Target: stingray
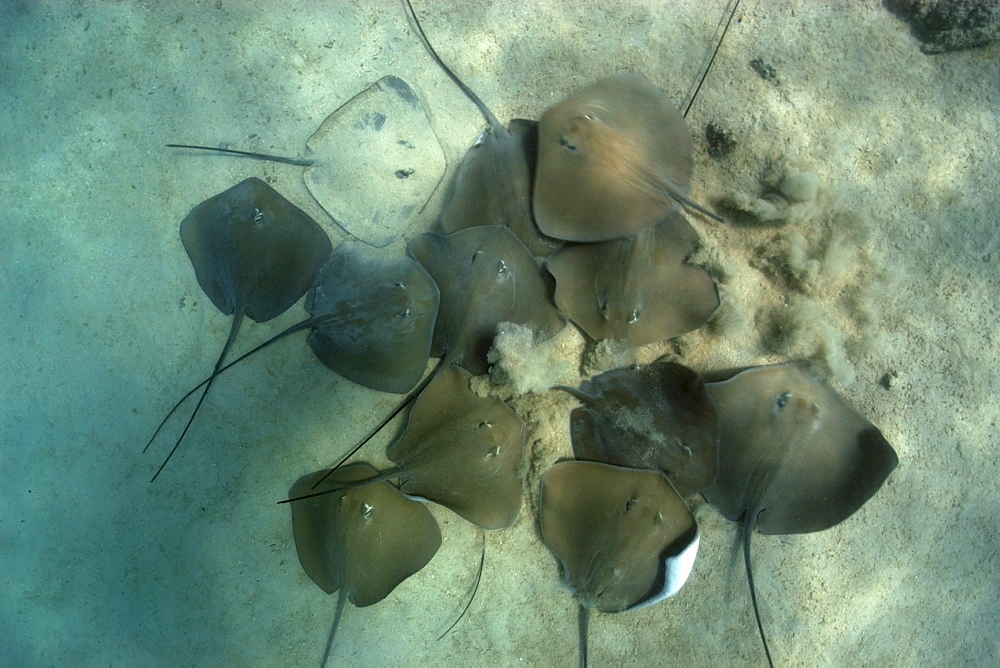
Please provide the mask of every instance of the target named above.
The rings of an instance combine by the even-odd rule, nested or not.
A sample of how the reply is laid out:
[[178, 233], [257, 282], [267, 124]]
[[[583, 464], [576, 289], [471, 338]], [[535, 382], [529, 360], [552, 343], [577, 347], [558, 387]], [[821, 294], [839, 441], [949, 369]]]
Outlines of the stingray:
[[307, 294], [306, 309], [313, 317], [303, 323], [314, 328], [307, 341], [315, 355], [328, 367], [353, 382], [379, 391], [403, 394], [413, 389], [424, 374], [428, 362], [432, 335], [437, 316], [440, 296], [436, 284], [420, 264], [407, 257], [391, 260], [376, 256], [376, 250], [349, 243], [337, 249], [330, 261], [321, 269], [316, 286]]
[[692, 142], [683, 118], [664, 93], [640, 73], [624, 73], [597, 81], [548, 109], [539, 123], [539, 144], [533, 200], [535, 220], [542, 233], [557, 239], [581, 242], [596, 242], [630, 235], [656, 222], [680, 203], [720, 221], [715, 215], [688, 199], [686, 195], [692, 170]]
[[603, 612], [617, 612], [645, 607], [676, 594], [686, 581], [693, 566], [700, 538], [694, 517], [668, 480], [660, 472], [626, 468], [595, 462], [565, 461], [556, 464], [542, 476], [539, 506], [540, 527], [543, 539], [561, 562], [566, 582], [579, 601], [579, 629], [580, 663], [585, 666], [587, 659], [587, 631], [590, 609], [595, 608]]
[[880, 487], [899, 462], [896, 453], [877, 428], [820, 379], [810, 373], [802, 361], [746, 369], [727, 381], [706, 384], [718, 405], [721, 422], [719, 471], [715, 483], [703, 491], [706, 497], [727, 519], [740, 523], [745, 564], [756, 621], [768, 661], [771, 657], [759, 614], [750, 561], [750, 539], [753, 529], [765, 535], [793, 534], [820, 531], [836, 525], [857, 511]]
[[677, 336], [701, 327], [708, 321], [719, 305], [718, 289], [714, 281], [704, 268], [686, 263], [685, 259], [694, 247], [696, 233], [678, 212], [673, 212], [660, 222], [637, 232], [628, 238], [588, 244], [568, 244], [547, 260], [546, 268], [556, 280], [554, 299], [557, 306], [592, 339], [619, 339], [634, 347]]
[[227, 340], [191, 416], [170, 452], [152, 478], [156, 478], [176, 451], [196, 416], [235, 339], [245, 316], [259, 323], [273, 319], [291, 307], [310, 287], [318, 270], [328, 259], [332, 250], [331, 242], [321, 227], [262, 180], [250, 178], [199, 204], [180, 223], [180, 236], [194, 268], [198, 282], [213, 304], [225, 315], [234, 315]]
[[574, 454], [577, 459], [603, 462], [633, 468], [658, 470], [664, 473], [682, 497], [698, 492], [715, 479], [718, 460], [719, 421], [715, 405], [698, 373], [678, 363], [661, 360], [647, 366], [612, 370], [583, 383], [579, 389], [557, 386], [580, 400], [584, 405], [571, 411], [570, 428]]
[[319, 271], [314, 284], [307, 295], [305, 306], [311, 317], [293, 325], [216, 371], [180, 399], [162, 421], [150, 441], [154, 439], [167, 421], [186, 399], [220, 373], [261, 350], [298, 331], [312, 328], [308, 343], [318, 359], [333, 371], [363, 386], [380, 391], [403, 394], [414, 388], [426, 370], [439, 300], [438, 288], [430, 276], [413, 258], [404, 257], [394, 261], [386, 260], [383, 252], [357, 242], [346, 242], [337, 248]]
[[[385, 480], [399, 480], [399, 489], [409, 495], [424, 498], [444, 506], [471, 522], [486, 529], [504, 528], [514, 522], [521, 506], [521, 480], [518, 472], [524, 447], [524, 424], [500, 399], [478, 396], [469, 386], [471, 375], [459, 367], [448, 366], [435, 376], [415, 401], [405, 429], [398, 439], [388, 447], [386, 454], [397, 466], [364, 480], [353, 482], [351, 486], [361, 486]], [[295, 503], [330, 492], [315, 491], [310, 494], [296, 495], [286, 501]]]
[[418, 97], [409, 85], [400, 78], [390, 75], [381, 78], [334, 111], [307, 141], [308, 157], [299, 158], [183, 144], [167, 144], [172, 147], [214, 151], [307, 167], [303, 181], [314, 198], [345, 232], [373, 246], [382, 247], [395, 240], [411, 226], [443, 178], [446, 164], [443, 152]]
[[[412, 500], [387, 482], [337, 492], [296, 503], [292, 507], [293, 529], [296, 550], [303, 570], [327, 595], [339, 591], [335, 618], [330, 631], [321, 666], [326, 664], [347, 600], [359, 607], [366, 607], [382, 600], [405, 579], [422, 569], [436, 553], [441, 543], [440, 530], [430, 511], [422, 504]], [[376, 470], [368, 464], [356, 463], [341, 468], [325, 480], [324, 488], [370, 477]], [[311, 489], [317, 479], [326, 475], [324, 470], [301, 477], [289, 490], [292, 496]]]
[[432, 355], [442, 357], [443, 363], [456, 363], [477, 376], [488, 371], [487, 353], [492, 343], [498, 322], [509, 322], [532, 326], [541, 341], [548, 340], [562, 329], [564, 322], [549, 298], [550, 289], [528, 250], [507, 227], [482, 226], [463, 229], [451, 234], [425, 233], [412, 239], [408, 246], [410, 254], [431, 274], [441, 291], [441, 303], [432, 346]]
[[546, 237], [540, 233], [533, 220], [531, 191], [538, 143], [536, 122], [513, 118], [506, 129], [485, 103], [447, 66], [432, 47], [408, 0], [406, 5], [409, 16], [422, 43], [434, 61], [480, 111], [488, 125], [465, 155], [456, 175], [452, 194], [439, 216], [443, 231], [450, 233], [469, 227], [485, 225], [500, 225], [510, 228], [534, 256], [546, 257], [561, 245], [560, 241]]

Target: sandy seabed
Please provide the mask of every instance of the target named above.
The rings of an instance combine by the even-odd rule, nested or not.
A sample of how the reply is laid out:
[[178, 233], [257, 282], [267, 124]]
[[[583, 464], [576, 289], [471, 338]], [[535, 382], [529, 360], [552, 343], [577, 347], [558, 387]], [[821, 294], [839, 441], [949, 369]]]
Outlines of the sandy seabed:
[[[220, 379], [180, 453], [154, 485], [148, 482], [168, 444], [139, 452], [172, 400], [210, 370], [230, 325], [200, 291], [176, 231], [193, 205], [251, 175], [261, 176], [317, 219], [336, 242], [345, 236], [308, 194], [297, 167], [172, 152], [162, 145], [177, 140], [296, 155], [327, 114], [384, 74], [400, 75], [420, 94], [453, 171], [482, 126], [482, 117], [424, 53], [395, 2], [4, 2], [0, 8], [0, 191], [5, 206], [0, 247], [3, 353], [0, 357], [0, 564], [0, 664], [316, 664], [335, 606], [303, 573], [294, 554], [288, 509], [275, 504], [299, 476], [327, 464], [396, 401], [338, 378], [314, 359], [300, 338], [285, 342]], [[745, 1], [688, 118], [696, 143], [693, 197], [714, 207], [742, 202], [745, 209], [798, 173], [814, 174], [820, 192], [777, 222], [725, 208], [726, 225], [694, 218], [705, 247], [699, 257], [720, 279], [724, 306], [711, 326], [670, 344], [603, 358], [570, 329], [555, 348], [596, 368], [673, 352], [701, 371], [809, 356], [896, 447], [901, 463], [880, 492], [850, 520], [821, 534], [754, 539], [754, 558], [764, 620], [778, 664], [996, 663], [1000, 658], [1000, 585], [998, 369], [1000, 71], [997, 47], [925, 56], [905, 25], [873, 1]], [[431, 564], [374, 607], [347, 610], [332, 657], [334, 664], [575, 664], [576, 606], [536, 528], [537, 475], [568, 449], [566, 417], [571, 401], [555, 394], [511, 399], [529, 426], [525, 506], [512, 528], [489, 533], [482, 586], [466, 618], [443, 640], [435, 640], [461, 610], [478, 562], [479, 535], [468, 523], [437, 507], [445, 543]], [[501, 118], [538, 118], [546, 107], [588, 82], [619, 70], [642, 71], [679, 103], [689, 98], [725, 13], [725, 2], [513, 2], [417, 4], [426, 31], [442, 55]], [[641, 611], [592, 617], [589, 649], [594, 664], [761, 664], [763, 658], [739, 561], [731, 558], [735, 529], [703, 504], [695, 504], [704, 539], [692, 577], [678, 597]], [[276, 321], [243, 327], [242, 350], [304, 316], [298, 305]], [[712, 121], [730, 132], [737, 146], [722, 159], [709, 158], [704, 129]], [[445, 194], [439, 189], [421, 223], [430, 226]], [[765, 79], [749, 64], [756, 58], [774, 71]]]

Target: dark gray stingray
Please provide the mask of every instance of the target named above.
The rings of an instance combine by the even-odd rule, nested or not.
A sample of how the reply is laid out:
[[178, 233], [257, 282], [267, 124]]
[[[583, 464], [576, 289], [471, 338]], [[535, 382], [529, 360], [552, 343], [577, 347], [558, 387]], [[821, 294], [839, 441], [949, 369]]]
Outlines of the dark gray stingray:
[[584, 405], [571, 411], [571, 432], [574, 454], [577, 459], [602, 462], [634, 468], [659, 470], [664, 473], [682, 497], [696, 493], [715, 479], [718, 462], [719, 420], [714, 402], [708, 394], [701, 376], [690, 368], [670, 361], [658, 361], [650, 365], [609, 371], [581, 384], [580, 389], [558, 386], [579, 399]]
[[[441, 535], [436, 521], [424, 504], [411, 500], [387, 482], [338, 491], [292, 504], [293, 533], [299, 559], [305, 573], [328, 595], [339, 591], [336, 615], [328, 637], [322, 664], [326, 663], [347, 601], [363, 608], [383, 600], [401, 582], [424, 567], [440, 548]], [[356, 463], [337, 470], [320, 485], [322, 490], [373, 476], [377, 472], [368, 464]], [[311, 489], [316, 481], [326, 476], [326, 470], [301, 477], [291, 488], [290, 495], [295, 496]]]
[[408, 247], [410, 253], [433, 277], [441, 292], [441, 302], [432, 347], [432, 355], [441, 356], [445, 363], [456, 363], [476, 375], [488, 372], [487, 352], [492, 344], [498, 322], [509, 322], [532, 326], [544, 341], [562, 330], [564, 322], [549, 298], [550, 290], [530, 253], [507, 227], [484, 226], [464, 229], [448, 235], [427, 232], [412, 239]]
[[513, 119], [506, 129], [481, 99], [459, 79], [434, 51], [408, 0], [406, 6], [417, 33], [428, 52], [445, 73], [476, 106], [489, 124], [466, 154], [457, 172], [452, 195], [442, 211], [440, 219], [444, 231], [450, 233], [472, 226], [497, 225], [509, 227], [534, 256], [545, 257], [560, 246], [562, 242], [543, 236], [533, 221], [531, 190], [537, 151], [537, 122], [520, 119]]
[[313, 317], [313, 330], [308, 339], [309, 345], [320, 360], [337, 373], [363, 386], [386, 392], [405, 393], [413, 389], [425, 372], [439, 304], [439, 291], [433, 280], [420, 264], [408, 257], [388, 261], [360, 244], [349, 243], [338, 248], [319, 274], [316, 285], [307, 295], [306, 308]]
[[172, 449], [152, 478], [156, 478], [176, 451], [198, 412], [234, 341], [245, 316], [257, 322], [265, 322], [283, 313], [297, 301], [312, 284], [318, 270], [328, 259], [332, 250], [331, 242], [321, 227], [262, 180], [250, 178], [196, 206], [181, 222], [180, 235], [201, 287], [216, 307], [224, 314], [234, 316], [227, 340], [194, 410]]
[[[501, 401], [492, 397], [479, 397], [469, 386], [471, 374], [455, 366], [448, 366], [435, 376], [415, 401], [406, 428], [399, 438], [388, 447], [386, 454], [397, 466], [356, 484], [364, 485], [383, 480], [398, 479], [400, 490], [407, 494], [424, 498], [447, 507], [471, 522], [487, 529], [508, 527], [517, 516], [521, 503], [521, 480], [518, 472], [524, 445], [524, 427], [522, 421]], [[299, 496], [308, 499], [323, 491]], [[289, 502], [300, 503], [299, 498], [292, 497]]]
[[859, 509], [880, 487], [899, 462], [896, 453], [877, 428], [819, 378], [810, 373], [802, 361], [746, 369], [727, 381], [706, 384], [718, 405], [721, 422], [719, 469], [715, 483], [703, 491], [706, 497], [727, 519], [741, 523], [745, 562], [756, 619], [767, 657], [771, 660], [759, 614], [750, 561], [750, 537], [754, 529], [766, 535], [817, 532], [838, 524]]
[[568, 241], [593, 242], [628, 236], [658, 221], [679, 203], [717, 219], [719, 218], [688, 199], [687, 194], [692, 168], [692, 142], [683, 118], [667, 97], [641, 73], [623, 73], [597, 81], [549, 108], [539, 122], [539, 146], [533, 198], [535, 221], [543, 234]]
[[672, 212], [661, 222], [647, 227], [627, 238], [589, 244], [569, 244], [549, 258], [546, 267], [556, 280], [555, 303], [576, 324], [593, 339], [619, 339], [633, 346], [639, 346], [680, 335], [698, 328], [708, 321], [719, 305], [718, 289], [713, 279], [704, 268], [686, 263], [685, 258], [693, 249], [697, 234], [678, 212]]
[[626, 468], [595, 462], [565, 461], [556, 464], [542, 476], [539, 506], [539, 517], [543, 540], [561, 561], [566, 582], [579, 601], [579, 636], [581, 665], [586, 665], [589, 610], [595, 608], [603, 612], [617, 612], [644, 607], [674, 595], [685, 583], [693, 566], [700, 538], [694, 517], [668, 480], [660, 472]]

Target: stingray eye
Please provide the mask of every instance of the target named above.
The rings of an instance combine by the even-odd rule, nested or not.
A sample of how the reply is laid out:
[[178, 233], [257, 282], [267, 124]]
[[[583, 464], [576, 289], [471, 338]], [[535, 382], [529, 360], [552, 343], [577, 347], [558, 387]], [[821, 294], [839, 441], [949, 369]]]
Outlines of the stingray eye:
[[603, 300], [599, 302], [599, 307], [600, 313], [603, 319], [606, 320], [608, 319], [608, 305], [606, 301]]
[[263, 222], [264, 218], [263, 212], [259, 209], [255, 207], [254, 210], [254, 215], [253, 217], [254, 223], [259, 225]]
[[409, 317], [410, 313], [411, 312], [409, 308], [407, 308], [397, 312], [397, 317], [402, 318]]
[[486, 456], [491, 458], [494, 457], [498, 456], [500, 452], [500, 446], [496, 446], [490, 450], [487, 454]]
[[502, 259], [498, 261], [497, 270], [498, 275], [503, 275], [508, 273], [508, 268], [506, 263]]
[[405, 284], [401, 282], [397, 282], [393, 284], [393, 288], [403, 289], [407, 288]]
[[487, 421], [482, 421], [484, 422], [479, 423], [477, 427], [481, 429], [484, 428], [492, 428], [493, 424], [491, 422]]
[[626, 502], [625, 507], [625, 512], [627, 513], [631, 511], [635, 506], [637, 502], [636, 498], [632, 497]]
[[786, 392], [781, 394], [778, 398], [776, 402], [776, 411], [779, 412], [783, 410], [786, 407], [792, 396], [790, 392]]
[[638, 309], [631, 312], [627, 320], [628, 325], [634, 324], [638, 320], [640, 313]]
[[373, 512], [373, 508], [369, 503], [363, 503], [362, 513], [365, 520], [370, 520], [372, 516]]
[[577, 146], [571, 142], [565, 135], [560, 135], [560, 140], [559, 138], [560, 145], [570, 151], [575, 152], [577, 151]]

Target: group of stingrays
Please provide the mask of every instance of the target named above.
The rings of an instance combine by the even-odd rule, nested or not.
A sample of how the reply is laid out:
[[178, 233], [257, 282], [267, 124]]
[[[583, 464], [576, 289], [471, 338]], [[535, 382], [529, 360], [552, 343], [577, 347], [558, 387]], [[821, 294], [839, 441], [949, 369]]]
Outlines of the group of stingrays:
[[[430, 55], [484, 114], [488, 127], [464, 157], [438, 221], [441, 229], [410, 238], [407, 257], [388, 259], [348, 243], [334, 249], [322, 227], [262, 180], [252, 177], [196, 206], [180, 224], [180, 235], [202, 289], [221, 312], [234, 315], [230, 333], [211, 375], [177, 403], [154, 434], [189, 396], [202, 389], [197, 405], [154, 479], [176, 451], [219, 373], [294, 331], [311, 330], [307, 342], [320, 361], [349, 380], [377, 390], [407, 395], [399, 410], [412, 403], [406, 427], [385, 453], [396, 466], [381, 472], [364, 463], [346, 463], [367, 438], [330, 468], [303, 476], [289, 490], [295, 545], [304, 571], [325, 593], [339, 592], [336, 614], [322, 659], [326, 663], [347, 601], [359, 607], [375, 604], [430, 561], [441, 544], [441, 532], [424, 501], [438, 503], [486, 530], [509, 527], [521, 511], [525, 424], [502, 400], [472, 391], [471, 378], [489, 371], [488, 355], [499, 323], [530, 326], [538, 342], [553, 338], [569, 320], [593, 340], [616, 339], [634, 348], [689, 332], [707, 323], [720, 303], [716, 283], [704, 268], [686, 262], [699, 237], [681, 213], [684, 208], [720, 220], [687, 197], [694, 149], [684, 119], [665, 94], [640, 73], [620, 73], [590, 84], [548, 109], [538, 122], [515, 119], [506, 127], [436, 55], [407, 1], [407, 14]], [[874, 494], [897, 464], [896, 453], [878, 430], [801, 361], [751, 368], [710, 381], [676, 361], [662, 359], [650, 365], [608, 371], [575, 387], [555, 386], [581, 402], [569, 415], [573, 455], [541, 475], [537, 526], [579, 603], [579, 662], [587, 662], [587, 630], [591, 609], [612, 613], [644, 607], [676, 594], [691, 573], [701, 535], [685, 499], [701, 494], [730, 521], [738, 522], [755, 616], [767, 661], [772, 661], [756, 600], [750, 561], [750, 535], [803, 533], [824, 530], [850, 516]], [[233, 362], [225, 363], [244, 316], [261, 323], [282, 314], [304, 295], [309, 316]], [[402, 141], [386, 130], [386, 115], [367, 111], [364, 116], [404, 151], [380, 168], [401, 184], [435, 184], [434, 163], [406, 152], [425, 145], [412, 136]], [[339, 224], [344, 216], [329, 197], [322, 160], [248, 155], [309, 166], [305, 183]], [[418, 111], [420, 102], [405, 82], [390, 75], [364, 93]], [[401, 209], [408, 217], [420, 204]]]

